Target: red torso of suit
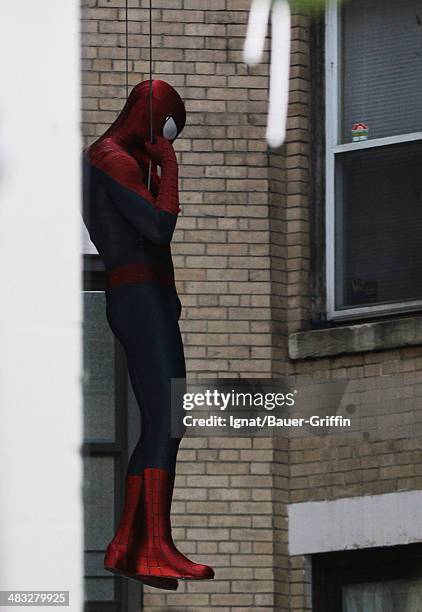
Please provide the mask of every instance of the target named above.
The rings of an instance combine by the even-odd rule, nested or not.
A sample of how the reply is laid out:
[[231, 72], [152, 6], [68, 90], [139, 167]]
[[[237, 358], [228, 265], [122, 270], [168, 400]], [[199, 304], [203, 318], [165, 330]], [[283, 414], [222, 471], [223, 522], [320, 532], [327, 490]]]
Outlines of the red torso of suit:
[[[152, 148], [155, 159], [151, 161], [151, 151], [147, 151], [150, 130], [149, 119], [149, 82], [142, 83], [133, 89], [122, 112], [106, 133], [90, 146], [84, 153], [84, 221], [108, 272], [114, 272], [123, 268], [131, 274], [137, 269], [155, 275], [157, 280], [165, 283], [173, 282], [173, 266], [171, 258], [170, 245], [179, 212], [178, 183], [178, 166], [172, 146], [162, 135], [173, 130], [174, 139], [184, 126], [185, 112], [183, 103], [175, 90], [162, 81], [153, 81], [153, 128], [155, 143]], [[150, 164], [151, 168], [150, 190], [147, 186]], [[157, 171], [157, 160], [161, 168], [161, 177]]]

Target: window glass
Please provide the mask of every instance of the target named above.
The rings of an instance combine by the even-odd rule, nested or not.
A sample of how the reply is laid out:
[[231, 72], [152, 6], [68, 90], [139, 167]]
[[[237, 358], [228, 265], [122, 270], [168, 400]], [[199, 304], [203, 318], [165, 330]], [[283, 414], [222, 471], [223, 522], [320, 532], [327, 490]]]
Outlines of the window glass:
[[89, 601], [114, 601], [117, 597], [116, 581], [112, 574], [106, 571], [103, 566], [104, 552], [97, 552], [91, 551], [85, 553], [85, 598]]
[[85, 441], [106, 442], [113, 442], [115, 438], [115, 362], [114, 339], [107, 322], [105, 311], [105, 296], [103, 292], [88, 292], [83, 293], [84, 322], [83, 339], [83, 365], [84, 369], [83, 384], [84, 414], [84, 435]]
[[420, 0], [346, 0], [343, 5], [341, 30], [342, 46], [342, 118], [341, 139], [344, 144], [352, 141], [352, 128], [357, 124], [363, 123], [368, 127], [368, 138], [377, 138], [422, 131], [422, 5]]
[[113, 534], [115, 501], [114, 496], [114, 458], [105, 456], [85, 456], [84, 461], [84, 523], [85, 545], [85, 596], [87, 601], [113, 601], [115, 597], [115, 578], [103, 568], [103, 563], [105, 543], [109, 541]]
[[86, 600], [91, 601], [114, 601], [115, 597], [115, 581], [112, 577], [110, 578], [85, 578], [85, 596]]
[[113, 536], [114, 522], [114, 489], [115, 475], [114, 458], [111, 456], [93, 456], [84, 458], [84, 508], [85, 530], [85, 549], [99, 551], [104, 550], [105, 543], [109, 542]]
[[121, 503], [120, 498], [127, 456], [127, 395], [126, 391], [127, 375], [122, 349], [116, 342], [107, 322], [103, 271], [102, 266], [96, 258], [84, 257], [83, 328], [83, 354], [84, 444], [83, 448], [84, 466], [84, 484], [83, 488], [85, 549], [85, 612], [97, 612], [99, 608], [113, 612], [124, 610], [127, 596], [127, 584], [106, 571], [103, 565], [105, 550], [114, 533]]
[[367, 149], [337, 156], [336, 181], [337, 188], [336, 203], [336, 307], [340, 308], [418, 299], [422, 298], [422, 148], [421, 142], [409, 144]]
[[416, 612], [422, 609], [422, 579], [412, 579], [408, 580], [395, 580], [384, 582], [378, 582], [347, 585], [343, 585], [343, 612]]

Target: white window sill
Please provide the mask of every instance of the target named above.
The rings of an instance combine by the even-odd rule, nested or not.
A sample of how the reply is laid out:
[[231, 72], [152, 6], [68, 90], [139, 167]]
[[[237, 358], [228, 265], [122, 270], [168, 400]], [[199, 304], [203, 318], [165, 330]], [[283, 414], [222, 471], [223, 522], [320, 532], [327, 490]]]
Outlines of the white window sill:
[[409, 346], [422, 345], [422, 316], [411, 317], [344, 326], [327, 329], [298, 332], [289, 335], [289, 358], [295, 360], [323, 357], [343, 354], [384, 350]]

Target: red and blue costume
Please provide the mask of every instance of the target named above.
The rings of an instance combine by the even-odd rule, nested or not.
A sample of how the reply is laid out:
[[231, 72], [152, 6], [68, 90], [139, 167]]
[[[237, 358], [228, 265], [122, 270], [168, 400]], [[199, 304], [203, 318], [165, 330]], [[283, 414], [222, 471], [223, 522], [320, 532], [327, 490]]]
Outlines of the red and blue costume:
[[[133, 389], [141, 411], [142, 429], [140, 439], [130, 459], [126, 483], [125, 505], [117, 533], [108, 547], [104, 566], [110, 570], [162, 588], [177, 589], [177, 579], [210, 579], [215, 575], [210, 567], [191, 562], [175, 548], [171, 535], [170, 510], [173, 491], [176, 458], [180, 440], [171, 436], [171, 379], [186, 377], [183, 346], [178, 323], [182, 307], [176, 291], [170, 245], [179, 212], [178, 181], [178, 166], [172, 143], [184, 127], [186, 117], [184, 104], [177, 92], [164, 81], [154, 80], [152, 84], [152, 114], [150, 114], [150, 81], [141, 83], [133, 89], [121, 113], [109, 129], [84, 152], [84, 220], [91, 237], [104, 263], [107, 277], [106, 302], [107, 316], [111, 329], [124, 348]], [[149, 142], [151, 116], [154, 142]], [[146, 186], [150, 172], [150, 189]], [[161, 166], [161, 176], [157, 171], [157, 166]]]

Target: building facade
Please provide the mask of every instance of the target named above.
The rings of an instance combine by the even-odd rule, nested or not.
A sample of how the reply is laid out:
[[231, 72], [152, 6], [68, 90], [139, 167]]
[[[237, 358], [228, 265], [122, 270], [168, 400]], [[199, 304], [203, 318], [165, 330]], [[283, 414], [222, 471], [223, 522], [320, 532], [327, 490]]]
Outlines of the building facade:
[[[419, 170], [422, 117], [417, 101], [422, 88], [418, 73], [418, 14], [413, 0], [405, 0], [400, 10], [391, 2], [351, 0], [340, 10], [333, 2], [325, 15], [296, 10], [292, 19], [290, 94], [287, 141], [279, 151], [269, 151], [265, 141], [270, 41], [261, 64], [248, 69], [241, 58], [251, 0], [153, 0], [153, 74], [176, 87], [187, 105], [188, 124], [175, 145], [180, 164], [181, 212], [173, 246], [177, 284], [183, 307], [181, 323], [190, 377], [269, 378], [287, 377], [298, 390], [320, 383], [320, 408], [324, 411], [328, 388], [340, 389], [334, 408], [355, 422], [352, 435], [306, 431], [266, 437], [185, 438], [180, 452], [173, 512], [176, 538], [182, 551], [216, 567], [216, 581], [182, 584], [176, 594], [144, 588], [143, 610], [300, 611], [355, 610], [368, 590], [355, 567], [366, 567], [374, 593], [393, 593], [395, 583], [411, 597], [420, 597], [420, 572], [403, 569], [417, 566], [422, 531], [417, 522], [422, 476], [418, 389], [422, 379], [421, 254], [418, 238], [421, 225]], [[136, 420], [136, 409], [120, 388], [125, 366], [110, 357], [114, 349], [101, 316], [101, 271], [87, 246], [86, 337], [92, 340], [85, 353], [92, 372], [87, 393], [90, 410], [87, 445], [89, 509], [102, 508], [110, 520], [96, 533], [88, 516], [89, 583], [93, 610], [125, 610], [119, 585], [98, 572], [100, 542], [111, 533], [115, 500], [103, 493], [107, 482], [120, 482], [128, 443], [127, 416]], [[126, 13], [124, 0], [83, 0], [82, 13], [83, 132], [86, 144], [102, 133], [122, 107], [126, 95]], [[149, 78], [148, 2], [130, 0], [128, 29], [129, 85]], [[111, 434], [102, 431], [101, 401], [107, 403]], [[98, 379], [93, 375], [98, 347], [102, 348]], [[368, 530], [353, 530], [356, 520]], [[104, 380], [116, 382], [104, 391]]]

